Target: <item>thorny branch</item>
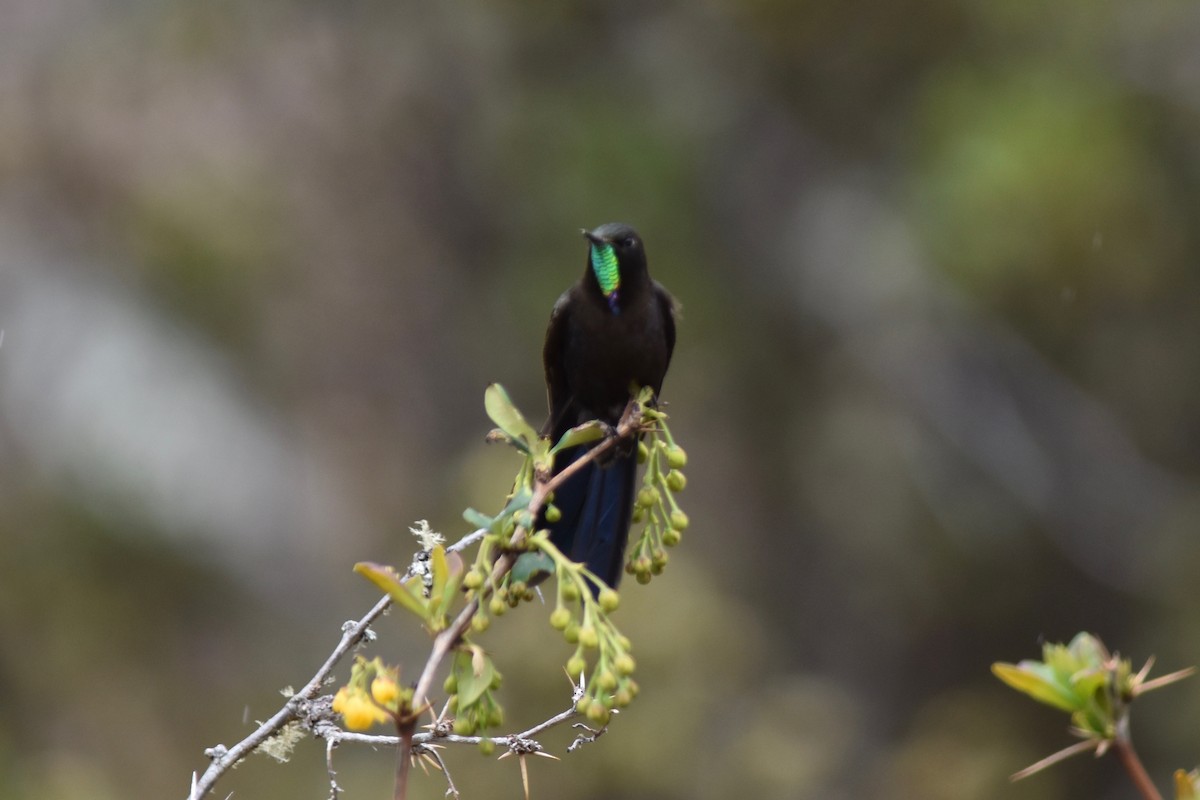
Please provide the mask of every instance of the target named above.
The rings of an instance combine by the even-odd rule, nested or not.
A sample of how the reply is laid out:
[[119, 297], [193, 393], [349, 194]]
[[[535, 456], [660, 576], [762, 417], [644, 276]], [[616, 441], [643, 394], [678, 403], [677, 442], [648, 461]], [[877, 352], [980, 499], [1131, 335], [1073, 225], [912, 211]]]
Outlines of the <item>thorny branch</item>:
[[[240, 742], [229, 748], [219, 744], [204, 750], [211, 762], [200, 777], [193, 773], [188, 800], [200, 800], [208, 794], [222, 776], [292, 721], [309, 718], [320, 692], [341, 660], [365, 639], [374, 638], [369, 626], [392, 606], [391, 596], [384, 596], [359, 620], [344, 625], [342, 637], [326, 660], [300, 691], [293, 694], [280, 709]], [[642, 423], [641, 405], [631, 400], [614, 432], [548, 481], [538, 478], [528, 510], [536, 517], [552, 492], [574, 473], [625, 439], [637, 433]], [[422, 707], [437, 669], [467, 629], [478, 606], [478, 598], [467, 605], [450, 626], [437, 636], [413, 695], [413, 707]], [[344, 740], [394, 746], [401, 742], [398, 736], [372, 736], [344, 731], [328, 720], [310, 725], [315, 735], [325, 738], [330, 748]], [[527, 731], [510, 737], [489, 737], [498, 745], [509, 747], [518, 739], [526, 739], [577, 714], [573, 707]], [[434, 732], [411, 734], [413, 748], [427, 745], [432, 739], [452, 743], [478, 744], [483, 737]], [[494, 565], [490, 585], [495, 586], [512, 568], [518, 554], [511, 551], [501, 556]], [[447, 551], [459, 551], [480, 541], [488, 532], [480, 528], [447, 547]], [[336, 799], [339, 790], [332, 769], [331, 750], [327, 750], [327, 763], [330, 773], [331, 797]], [[603, 733], [603, 729], [589, 738], [581, 736], [570, 746], [572, 751], [584, 741], [592, 741]], [[510, 541], [518, 546], [528, 533], [519, 527]], [[402, 796], [404, 787], [397, 785], [397, 796]], [[404, 577], [414, 574], [411, 565]]]

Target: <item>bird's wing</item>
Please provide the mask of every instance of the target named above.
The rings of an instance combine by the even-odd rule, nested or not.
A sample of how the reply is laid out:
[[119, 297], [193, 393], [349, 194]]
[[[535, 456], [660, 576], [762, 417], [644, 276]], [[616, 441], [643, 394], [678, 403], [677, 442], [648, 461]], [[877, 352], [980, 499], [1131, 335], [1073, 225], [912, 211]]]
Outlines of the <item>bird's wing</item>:
[[567, 385], [564, 360], [564, 352], [569, 323], [570, 289], [560, 296], [553, 307], [546, 334], [543, 350], [543, 360], [547, 392], [549, 415], [542, 431], [542, 435], [552, 435], [560, 425], [570, 403], [569, 390]]
[[665, 288], [658, 282], [654, 280], [654, 289], [656, 298], [661, 309], [667, 348], [667, 367], [669, 365], [675, 344], [676, 334], [676, 321], [677, 305], [675, 300]]

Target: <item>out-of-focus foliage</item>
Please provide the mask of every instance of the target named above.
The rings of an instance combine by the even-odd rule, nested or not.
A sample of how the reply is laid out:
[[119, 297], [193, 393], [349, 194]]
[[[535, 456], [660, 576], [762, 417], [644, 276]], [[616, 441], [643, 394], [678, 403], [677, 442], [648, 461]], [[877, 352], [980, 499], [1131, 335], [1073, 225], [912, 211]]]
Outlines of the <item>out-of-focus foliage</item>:
[[[587, 264], [579, 228], [623, 219], [644, 235], [652, 271], [685, 306], [664, 398], [676, 433], [690, 446], [688, 547], [671, 560], [672, 577], [625, 596], [614, 620], [638, 646], [639, 698], [594, 747], [530, 769], [557, 797], [664, 796], [1011, 798], [1007, 772], [1055, 748], [1061, 731], [989, 677], [989, 663], [1086, 629], [1167, 664], [1197, 663], [1200, 496], [1200, 171], [1200, 10], [1185, 1], [919, 2], [484, 3], [56, 2], [10, 0], [0, 33], [0, 798], [181, 796], [205, 746], [233, 741], [280, 704], [279, 688], [304, 681], [374, 594], [349, 571], [356, 561], [406, 562], [416, 517], [453, 536], [463, 505], [486, 508], [510, 488], [511, 454], [478, 446], [489, 425], [477, 406], [480, 387], [502, 380], [525, 410], [542, 400], [541, 339], [552, 303]], [[564, 656], [543, 620], [527, 615], [495, 647], [505, 668], [507, 723], [535, 722], [560, 710], [568, 684], [544, 681]], [[1194, 763], [1200, 688], [1187, 682], [1138, 708], [1138, 750], [1164, 789], [1175, 766]], [[325, 791], [324, 750], [302, 741], [285, 768], [264, 759], [239, 768], [220, 789], [254, 797], [304, 797]], [[1071, 763], [1021, 784], [1021, 798], [1102, 797], [1121, 778], [1104, 764]], [[340, 747], [336, 759], [347, 797], [387, 796], [376, 754]], [[455, 777], [467, 797], [504, 792], [495, 772], [518, 768], [479, 759]], [[383, 625], [378, 649], [388, 663], [410, 663], [427, 643]], [[442, 783], [417, 781], [426, 797], [441, 797]]]

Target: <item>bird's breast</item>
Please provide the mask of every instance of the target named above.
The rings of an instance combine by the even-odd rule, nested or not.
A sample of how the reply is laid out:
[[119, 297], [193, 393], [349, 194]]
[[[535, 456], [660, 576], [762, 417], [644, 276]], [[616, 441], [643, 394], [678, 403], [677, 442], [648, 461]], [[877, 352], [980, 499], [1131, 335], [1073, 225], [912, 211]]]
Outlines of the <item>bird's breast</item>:
[[581, 419], [599, 418], [611, 423], [616, 422], [629, 399], [631, 386], [651, 386], [656, 392], [660, 391], [668, 360], [666, 328], [656, 305], [641, 304], [622, 309], [619, 314], [593, 309], [580, 317], [569, 334], [565, 356], [565, 370], [571, 394], [579, 409]]

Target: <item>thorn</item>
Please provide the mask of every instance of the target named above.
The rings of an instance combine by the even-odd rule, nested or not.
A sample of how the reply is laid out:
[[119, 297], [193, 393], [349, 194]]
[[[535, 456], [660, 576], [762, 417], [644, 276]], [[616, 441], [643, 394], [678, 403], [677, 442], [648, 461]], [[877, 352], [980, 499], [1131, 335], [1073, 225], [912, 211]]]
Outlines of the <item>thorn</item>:
[[524, 755], [520, 755], [519, 759], [521, 770], [524, 789], [525, 800], [529, 800], [530, 795], [527, 764]]

